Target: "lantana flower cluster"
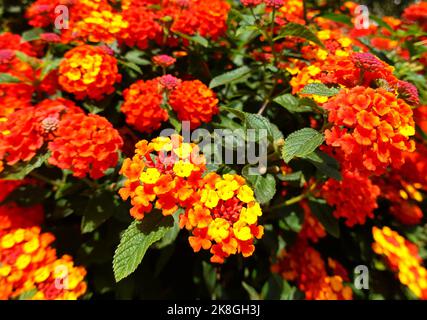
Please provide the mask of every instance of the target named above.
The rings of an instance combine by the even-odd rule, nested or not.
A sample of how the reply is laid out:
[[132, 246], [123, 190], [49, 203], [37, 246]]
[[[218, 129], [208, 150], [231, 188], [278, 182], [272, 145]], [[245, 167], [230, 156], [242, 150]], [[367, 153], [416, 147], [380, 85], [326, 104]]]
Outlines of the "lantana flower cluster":
[[150, 80], [140, 80], [132, 84], [129, 88], [124, 91], [124, 102], [121, 107], [121, 111], [125, 114], [127, 123], [134, 127], [139, 131], [149, 133], [161, 127], [162, 123], [169, 120], [168, 109], [176, 112], [177, 116], [180, 121], [189, 121], [191, 128], [195, 128], [204, 123], [210, 122], [213, 116], [219, 112], [217, 99], [215, 93], [199, 80], [186, 80], [182, 81], [170, 75], [166, 75]]
[[[304, 240], [300, 240], [287, 251], [283, 251], [279, 257], [277, 262], [272, 265], [272, 271], [279, 274], [285, 279], [296, 283], [299, 289], [304, 292], [306, 300], [351, 300], [353, 296], [352, 288], [344, 283], [349, 280], [347, 273], [343, 267], [337, 268], [338, 262], [328, 259], [328, 263], [332, 270], [332, 274], [328, 273], [327, 266], [324, 261], [319, 252], [312, 247]], [[338, 271], [342, 271], [343, 269], [344, 273]]]
[[[86, 270], [82, 267], [75, 266], [72, 257], [68, 255], [58, 257], [52, 244], [55, 239], [54, 235], [50, 233], [42, 233], [40, 226], [44, 217], [44, 210], [40, 204], [29, 207], [23, 207], [13, 202], [0, 205], [0, 300], [15, 299], [23, 295], [26, 299], [43, 300], [74, 300], [85, 294], [87, 287], [85, 280]], [[6, 200], [9, 195], [20, 186], [34, 183], [34, 181], [8, 180], [0, 180], [1, 192], [0, 201]]]
[[422, 265], [422, 260], [419, 255], [417, 246], [412, 243], [388, 227], [379, 228], [374, 227], [372, 231], [374, 240], [372, 247], [375, 253], [382, 255], [392, 270], [397, 273], [397, 276], [401, 283], [409, 288], [418, 298], [427, 299], [427, 271]]
[[36, 105], [21, 109], [8, 116], [0, 125], [0, 160], [4, 166], [12, 166], [18, 163], [24, 163], [47, 151], [52, 152], [49, 158], [50, 163], [63, 169], [70, 169], [76, 177], [84, 177], [88, 175], [95, 178], [102, 177], [107, 169], [116, 165], [118, 160], [118, 151], [121, 147], [123, 142], [121, 137], [108, 120], [97, 115], [87, 115], [71, 101], [61, 98], [53, 100], [45, 100]]
[[120, 195], [125, 200], [130, 198], [132, 206], [130, 213], [136, 219], [141, 220], [155, 208], [160, 210], [165, 216], [174, 214], [180, 208], [184, 209], [186, 213], [180, 215], [180, 227], [192, 231], [189, 241], [192, 248], [196, 252], [202, 248], [212, 253], [211, 262], [223, 263], [225, 258], [232, 254], [242, 253], [245, 257], [252, 255], [254, 248], [253, 242], [254, 238], [261, 238], [263, 234], [263, 227], [257, 225], [258, 217], [262, 215], [261, 207], [255, 199], [253, 191], [245, 182], [244, 177], [229, 174], [222, 176], [215, 173], [206, 173], [206, 160], [195, 144], [183, 142], [183, 137], [176, 135], [170, 137], [158, 137], [149, 142], [143, 140], [137, 143], [134, 157], [125, 159], [121, 172], [125, 178], [124, 187], [120, 189]]

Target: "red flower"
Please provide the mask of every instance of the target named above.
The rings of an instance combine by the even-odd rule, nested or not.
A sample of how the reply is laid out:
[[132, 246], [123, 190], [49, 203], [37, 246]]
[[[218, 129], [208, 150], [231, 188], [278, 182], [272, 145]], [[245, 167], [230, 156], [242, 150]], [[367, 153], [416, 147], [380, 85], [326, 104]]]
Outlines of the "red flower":
[[182, 121], [190, 121], [192, 129], [199, 126], [203, 123], [207, 123], [211, 121], [213, 115], [217, 114], [219, 112], [218, 107], [218, 100], [214, 92], [197, 79], [192, 81], [184, 81], [173, 91], [171, 93], [169, 97], [169, 105], [177, 112], [178, 118]]
[[330, 99], [323, 107], [329, 111], [329, 121], [333, 124], [332, 128], [325, 131], [326, 143], [335, 148], [338, 157], [347, 169], [363, 172], [381, 173], [389, 166], [396, 168], [402, 165], [404, 161], [403, 152], [407, 151], [412, 152], [415, 147], [415, 142], [409, 139], [415, 133], [414, 122], [411, 108], [402, 100], [396, 98], [394, 94], [380, 88], [375, 90], [370, 88], [356, 87], [350, 90], [344, 89], [336, 96]]
[[55, 138], [49, 143], [48, 147], [52, 154], [49, 159], [49, 163], [63, 169], [67, 169], [73, 171], [73, 175], [80, 178], [84, 178], [87, 174], [94, 179], [104, 176], [106, 170], [117, 165], [118, 157], [118, 152], [121, 147], [123, 142], [118, 132], [107, 119], [93, 114], [88, 115], [77, 113], [63, 118], [58, 125], [58, 129], [55, 133]]
[[377, 206], [377, 198], [380, 193], [380, 188], [372, 183], [369, 178], [361, 176], [358, 174], [347, 171], [343, 172], [343, 181], [338, 181], [333, 179], [329, 179], [322, 188], [322, 194], [330, 206], [335, 206], [334, 216], [337, 218], [346, 218], [345, 224], [351, 227], [357, 224], [364, 224], [367, 218], [373, 218], [373, 211]]
[[126, 122], [140, 131], [149, 133], [159, 128], [163, 122], [168, 121], [168, 114], [166, 110], [161, 107], [163, 99], [162, 91], [159, 82], [159, 78], [146, 81], [140, 80], [136, 82], [123, 92], [124, 102], [121, 106], [121, 110], [126, 116]]

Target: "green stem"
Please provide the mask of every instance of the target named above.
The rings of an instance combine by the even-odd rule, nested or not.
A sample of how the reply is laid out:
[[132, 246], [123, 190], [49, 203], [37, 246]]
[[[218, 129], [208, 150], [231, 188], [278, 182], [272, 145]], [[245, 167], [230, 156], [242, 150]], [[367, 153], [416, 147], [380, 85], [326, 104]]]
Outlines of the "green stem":
[[53, 186], [57, 187], [59, 184], [58, 182], [50, 179], [40, 174], [33, 171], [34, 172], [29, 173], [30, 176], [36, 179], [44, 182]]

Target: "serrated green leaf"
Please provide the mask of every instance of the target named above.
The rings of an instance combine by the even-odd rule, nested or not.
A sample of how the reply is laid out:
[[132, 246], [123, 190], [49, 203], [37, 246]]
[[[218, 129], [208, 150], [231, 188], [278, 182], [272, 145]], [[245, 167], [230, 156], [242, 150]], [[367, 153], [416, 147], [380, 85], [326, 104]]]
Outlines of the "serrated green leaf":
[[6, 73], [0, 73], [0, 84], [9, 83], [18, 83], [22, 81], [18, 78]]
[[325, 203], [327, 202], [322, 199], [310, 199], [309, 204], [310, 208], [312, 212], [323, 226], [328, 233], [336, 238], [339, 238], [340, 232], [338, 220], [333, 217], [333, 209]]
[[305, 26], [300, 24], [294, 23], [288, 23], [284, 28], [280, 35], [275, 38], [274, 40], [276, 41], [280, 39], [284, 38], [288, 36], [293, 36], [305, 39], [313, 42], [319, 45], [320, 47], [324, 48], [323, 44], [317, 36], [309, 29]]
[[314, 95], [330, 97], [336, 95], [341, 90], [337, 88], [330, 88], [325, 85], [321, 83], [310, 83], [305, 86], [301, 92], [303, 94], [314, 94]]
[[115, 252], [113, 260], [113, 269], [116, 282], [118, 282], [126, 277], [135, 271], [142, 260], [148, 248], [154, 243], [162, 239], [165, 235], [173, 226], [173, 218], [169, 216], [164, 216], [158, 212], [151, 212], [146, 215], [142, 221], [134, 221], [124, 232], [121, 237], [120, 243]]
[[254, 191], [256, 200], [261, 204], [264, 204], [270, 201], [274, 196], [276, 192], [276, 180], [272, 174], [268, 174], [264, 176], [260, 175], [261, 174], [255, 175], [248, 175], [248, 168], [250, 167], [245, 167], [242, 174], [248, 182]]
[[257, 141], [265, 136], [263, 133], [262, 135], [260, 130], [265, 130], [267, 137], [272, 139], [273, 138], [273, 134], [270, 121], [266, 118], [261, 115], [254, 114], [250, 113], [245, 113], [245, 124], [247, 129], [253, 129], [257, 130], [257, 137], [256, 139]]
[[276, 97], [273, 101], [277, 103], [292, 113], [296, 113], [309, 112], [313, 111], [311, 107], [306, 105], [301, 105], [300, 102], [296, 97], [291, 94], [283, 94], [283, 95]]
[[179, 216], [185, 211], [181, 208], [180, 208], [172, 215], [174, 222], [173, 227], [169, 230], [167, 232], [163, 238], [161, 240], [154, 244], [155, 249], [162, 249], [167, 246], [168, 246], [174, 242], [178, 235], [180, 231], [179, 224]]
[[209, 85], [209, 88], [213, 88], [227, 84], [232, 82], [236, 82], [243, 79], [246, 76], [250, 74], [251, 70], [249, 67], [245, 66], [238, 68], [220, 75], [212, 79]]
[[285, 139], [285, 143], [282, 149], [282, 156], [283, 160], [287, 163], [295, 157], [304, 157], [313, 152], [319, 146], [323, 143], [324, 139], [323, 135], [319, 132], [311, 128], [303, 128], [303, 129], [296, 131], [292, 133]]

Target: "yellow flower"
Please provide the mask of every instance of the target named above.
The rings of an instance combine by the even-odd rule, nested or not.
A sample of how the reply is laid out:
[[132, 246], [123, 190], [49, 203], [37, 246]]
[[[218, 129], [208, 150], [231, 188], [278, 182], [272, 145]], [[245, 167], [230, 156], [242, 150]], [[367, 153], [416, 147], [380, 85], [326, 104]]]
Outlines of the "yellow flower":
[[242, 241], [246, 241], [251, 239], [252, 237], [251, 231], [250, 229], [244, 221], [240, 220], [233, 224], [233, 230], [236, 237], [238, 239]]
[[240, 220], [241, 220], [251, 225], [256, 223], [258, 218], [257, 217], [262, 215], [262, 211], [260, 205], [257, 203], [251, 203], [253, 204], [249, 204], [247, 208], [242, 208], [242, 210], [240, 216]]
[[318, 38], [321, 40], [326, 40], [330, 38], [331, 32], [332, 31], [325, 29], [327, 30], [322, 30], [318, 32], [317, 33]]
[[234, 191], [238, 189], [239, 188], [239, 184], [235, 180], [229, 181], [225, 180], [221, 180], [217, 182], [216, 182], [215, 186], [217, 190], [217, 192], [220, 198], [221, 199], [225, 201], [231, 199], [234, 195]]
[[[154, 138], [151, 142], [150, 144], [154, 149], [154, 150], [158, 152], [161, 151], [168, 152], [172, 150], [172, 144], [170, 139], [171, 138], [159, 136], [161, 137]], [[136, 92], [135, 95], [137, 94]]]
[[245, 185], [241, 187], [240, 188], [237, 197], [240, 200], [245, 203], [248, 203], [254, 201], [254, 193], [252, 189], [249, 186]]
[[37, 269], [34, 274], [34, 280], [36, 283], [40, 283], [46, 281], [50, 275], [50, 271], [48, 267], [42, 267], [38, 269]]
[[154, 184], [159, 180], [160, 176], [160, 172], [155, 168], [149, 168], [144, 172], [142, 172], [140, 176], [140, 180], [144, 183], [149, 184]]
[[35, 251], [39, 248], [40, 243], [38, 238], [35, 237], [28, 242], [23, 245], [23, 251], [26, 253], [31, 253]]
[[7, 277], [10, 273], [12, 268], [10, 267], [12, 266], [6, 265], [1, 265], [0, 268], [0, 277]]
[[13, 238], [16, 244], [17, 243], [22, 243], [20, 242], [24, 241], [25, 237], [25, 230], [23, 229], [20, 229], [16, 230], [13, 234]]
[[177, 176], [182, 177], [189, 177], [191, 174], [194, 168], [194, 165], [190, 162], [185, 162], [181, 160], [178, 160], [174, 165], [173, 170]]
[[399, 129], [399, 133], [405, 136], [413, 136], [415, 133], [415, 128], [413, 126], [407, 125], [405, 126], [404, 126]]
[[31, 256], [26, 254], [23, 254], [22, 256], [21, 254], [15, 262], [16, 267], [21, 270], [25, 269], [30, 263], [31, 261]]
[[225, 239], [229, 236], [229, 229], [230, 225], [229, 224], [225, 219], [221, 218], [216, 218], [209, 226], [208, 231], [208, 235], [213, 238], [216, 242], [220, 242]]
[[176, 148], [173, 150], [176, 155], [181, 159], [187, 159], [190, 155], [192, 151], [192, 148], [191, 144], [187, 143], [183, 143], [177, 148]]
[[201, 194], [201, 202], [205, 204], [205, 206], [212, 209], [212, 208], [216, 207], [219, 201], [219, 199], [218, 195], [214, 190], [204, 189]]
[[11, 248], [15, 245], [15, 241], [13, 235], [14, 234], [7, 234], [5, 235], [4, 235], [1, 241], [1, 246], [3, 249], [7, 249]]
[[307, 67], [308, 72], [311, 76], [315, 76], [319, 74], [321, 71], [322, 70], [318, 67], [313, 65], [309, 65], [311, 66]]

